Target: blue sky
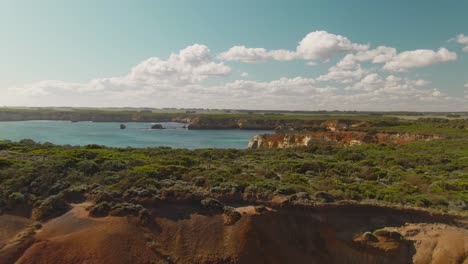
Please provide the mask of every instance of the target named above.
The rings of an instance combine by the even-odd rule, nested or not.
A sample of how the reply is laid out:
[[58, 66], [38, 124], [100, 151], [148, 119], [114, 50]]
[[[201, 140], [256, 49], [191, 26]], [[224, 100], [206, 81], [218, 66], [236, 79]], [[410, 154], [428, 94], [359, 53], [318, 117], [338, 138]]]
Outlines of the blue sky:
[[[51, 1], [0, 1], [0, 96], [0, 105], [34, 105], [188, 107], [288, 109], [399, 110], [467, 110], [468, 52], [463, 51], [468, 33], [468, 1], [202, 1]], [[347, 55], [372, 51], [380, 45], [397, 51], [383, 62], [374, 63], [372, 57], [358, 61], [359, 68], [337, 69], [337, 64]], [[184, 65], [184, 57], [178, 52], [196, 43], [204, 46], [188, 50], [203, 56], [203, 65]], [[339, 46], [317, 47], [323, 37], [331, 41], [342, 41]], [[298, 43], [312, 32], [327, 32], [313, 35], [303, 45], [303, 51], [298, 52]], [[291, 57], [275, 57], [278, 50], [289, 51]], [[170, 73], [179, 77], [168, 77], [161, 70], [162, 64], [166, 72], [168, 67], [173, 67]], [[245, 49], [226, 54], [233, 46], [245, 46]], [[181, 55], [172, 61], [167, 60], [171, 53]], [[138, 66], [140, 71], [132, 73], [131, 69]], [[405, 53], [422, 49], [427, 52]], [[164, 62], [147, 60], [156, 57]], [[352, 77], [338, 77], [341, 73]], [[442, 47], [448, 50], [437, 53]]]

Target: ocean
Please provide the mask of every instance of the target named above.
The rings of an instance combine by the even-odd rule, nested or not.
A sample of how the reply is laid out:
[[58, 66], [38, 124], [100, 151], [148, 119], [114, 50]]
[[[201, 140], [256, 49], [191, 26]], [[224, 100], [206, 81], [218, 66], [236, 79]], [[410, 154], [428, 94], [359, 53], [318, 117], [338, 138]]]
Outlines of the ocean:
[[273, 131], [259, 130], [187, 130], [182, 123], [160, 123], [167, 129], [150, 129], [153, 123], [141, 123], [137, 122], [125, 123], [127, 129], [120, 129], [120, 123], [108, 122], [81, 122], [59, 121], [5, 121], [0, 123], [0, 140], [5, 140], [18, 141], [24, 139], [31, 139], [40, 143], [49, 142], [54, 144], [67, 145], [78, 145], [97, 144], [112, 147], [134, 147], [141, 148], [165, 146], [175, 148], [186, 148], [190, 149], [207, 148], [234, 148], [241, 149], [246, 148], [251, 137], [258, 134], [262, 134], [273, 133]]

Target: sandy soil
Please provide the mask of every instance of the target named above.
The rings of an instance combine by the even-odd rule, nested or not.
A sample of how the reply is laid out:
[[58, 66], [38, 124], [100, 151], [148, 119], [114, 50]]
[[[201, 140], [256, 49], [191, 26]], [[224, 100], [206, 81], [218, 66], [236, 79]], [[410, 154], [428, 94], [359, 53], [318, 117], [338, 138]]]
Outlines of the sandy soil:
[[30, 219], [23, 217], [4, 214], [0, 216], [0, 249], [9, 241], [15, 237], [17, 233], [18, 233], [32, 223]]

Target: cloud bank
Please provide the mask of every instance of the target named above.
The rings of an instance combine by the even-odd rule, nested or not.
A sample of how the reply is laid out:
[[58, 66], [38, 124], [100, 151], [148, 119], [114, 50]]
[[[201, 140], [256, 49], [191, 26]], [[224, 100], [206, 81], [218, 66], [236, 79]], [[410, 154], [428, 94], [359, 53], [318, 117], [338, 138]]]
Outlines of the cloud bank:
[[[449, 96], [436, 87], [432, 87], [430, 80], [411, 77], [410, 71], [414, 69], [457, 60], [457, 54], [443, 47], [437, 50], [421, 49], [398, 52], [395, 48], [387, 46], [379, 46], [372, 48], [370, 44], [355, 43], [346, 37], [322, 31], [315, 31], [306, 35], [298, 44], [295, 50], [280, 49], [276, 50], [269, 50], [265, 48], [249, 48], [245, 46], [234, 46], [226, 51], [215, 55], [206, 45], [195, 44], [171, 54], [165, 59], [154, 57], [149, 58], [132, 67], [126, 75], [94, 79], [87, 82], [80, 83], [57, 80], [47, 80], [8, 88], [2, 91], [0, 105], [53, 106], [97, 106], [108, 107], [113, 106], [160, 107], [230, 108], [312, 110], [384, 110], [443, 111], [467, 110], [467, 96], [465, 90], [462, 96]], [[326, 71], [316, 76], [306, 77], [280, 77], [266, 81], [254, 80], [255, 76], [242, 70], [242, 65], [236, 70], [238, 79], [234, 78], [229, 61], [238, 61], [246, 63], [301, 60], [310, 65], [328, 64], [334, 57], [339, 60]], [[465, 35], [459, 35], [456, 40], [462, 44], [468, 43]]]

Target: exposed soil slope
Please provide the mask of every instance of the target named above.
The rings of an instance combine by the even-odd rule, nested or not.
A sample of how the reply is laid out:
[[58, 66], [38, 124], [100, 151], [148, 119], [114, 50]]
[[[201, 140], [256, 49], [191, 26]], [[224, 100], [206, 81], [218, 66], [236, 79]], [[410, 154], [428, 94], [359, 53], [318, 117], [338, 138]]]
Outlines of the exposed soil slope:
[[[0, 250], [0, 260], [9, 260], [3, 263], [50, 263], [410, 263], [463, 263], [467, 256], [468, 232], [464, 226], [449, 217], [433, 216], [427, 213], [374, 206], [330, 205], [305, 208], [266, 208], [260, 212], [251, 206], [235, 208], [243, 216], [234, 224], [226, 225], [222, 214], [198, 210], [191, 204], [167, 204], [152, 210], [152, 222], [146, 226], [139, 225], [134, 217], [111, 217], [95, 218], [89, 217], [84, 204], [79, 204], [67, 213], [46, 223], [33, 237], [34, 242], [16, 258], [5, 256], [10, 253]], [[386, 232], [365, 233], [390, 226]]]
[[27, 227], [32, 222], [30, 219], [23, 217], [11, 215], [4, 214], [0, 216], [0, 249], [16, 236], [17, 232], [18, 233]]

